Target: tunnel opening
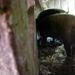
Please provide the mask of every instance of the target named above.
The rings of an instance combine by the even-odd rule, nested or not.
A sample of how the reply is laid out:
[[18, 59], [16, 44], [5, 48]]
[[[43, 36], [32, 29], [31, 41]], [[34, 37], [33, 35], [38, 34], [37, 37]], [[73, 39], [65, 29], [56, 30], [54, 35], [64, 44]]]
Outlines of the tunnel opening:
[[[55, 34], [53, 33], [55, 32], [51, 33], [53, 32], [50, 33], [54, 35], [53, 36], [47, 35], [49, 33], [48, 30], [48, 28], [48, 27], [47, 27], [45, 25], [44, 29], [43, 27], [45, 24], [47, 25], [48, 26], [47, 23], [48, 25], [47, 20], [45, 21], [44, 19], [45, 23], [44, 25], [44, 23], [43, 24], [43, 26], [42, 26], [38, 25], [37, 27], [37, 24], [40, 24], [41, 19], [45, 18], [44, 17], [44, 13], [45, 15], [45, 17], [50, 15], [59, 14], [63, 11], [59, 12], [58, 13], [57, 11], [59, 11], [60, 10], [55, 9], [52, 9], [49, 11], [48, 12], [48, 13], [52, 10], [52, 11], [56, 12], [54, 14], [53, 12], [50, 14], [47, 14], [46, 10], [41, 12], [36, 19], [36, 31], [37, 43], [38, 54], [39, 64], [39, 75], [61, 75], [59, 74], [58, 73], [61, 72], [61, 74], [62, 75], [63, 75], [64, 71], [63, 69], [62, 72], [60, 70], [60, 68], [64, 69], [62, 68], [69, 70], [68, 68], [71, 68], [66, 65], [68, 64], [64, 62], [68, 62], [73, 60], [68, 60], [66, 61], [67, 56], [66, 51], [64, 47], [63, 39], [59, 36], [57, 37], [53, 37], [55, 35], [55, 36], [57, 35]], [[64, 64], [66, 67], [63, 67]], [[56, 30], [51, 30], [54, 31], [55, 31]], [[45, 31], [46, 31], [48, 31], [46, 33]], [[45, 41], [45, 42], [42, 41], [46, 40]], [[58, 10], [55, 11], [53, 10]], [[70, 66], [70, 63], [69, 64]], [[46, 29], [47, 28], [46, 30], [45, 27]]]

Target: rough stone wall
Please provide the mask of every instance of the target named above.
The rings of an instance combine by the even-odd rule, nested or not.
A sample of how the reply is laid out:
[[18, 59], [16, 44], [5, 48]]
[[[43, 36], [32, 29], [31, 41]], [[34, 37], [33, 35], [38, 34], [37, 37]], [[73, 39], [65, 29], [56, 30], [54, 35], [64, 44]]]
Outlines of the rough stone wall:
[[[8, 19], [6, 19], [7, 18], [7, 14], [6, 13], [0, 14], [0, 75], [19, 75], [18, 68], [17, 68], [17, 64], [15, 59], [15, 56], [14, 56], [14, 50], [16, 50], [16, 48], [14, 48], [14, 50], [13, 50], [13, 46], [15, 47], [15, 45], [12, 44], [12, 41], [14, 41], [14, 39], [13, 39], [12, 29], [9, 27], [9, 22]], [[14, 42], [13, 42], [14, 43]], [[12, 45], [13, 45], [13, 46]]]
[[[31, 43], [30, 40], [29, 29], [28, 20], [27, 11], [26, 4], [26, 0], [11, 0], [13, 1], [7, 0], [0, 0], [0, 75], [37, 75], [36, 72], [36, 68], [34, 63], [34, 59], [30, 43]], [[12, 12], [11, 9], [11, 5], [12, 7]], [[14, 17], [13, 18], [13, 19], [10, 18]], [[12, 19], [12, 23], [11, 21]], [[13, 25], [10, 25], [11, 24]]]

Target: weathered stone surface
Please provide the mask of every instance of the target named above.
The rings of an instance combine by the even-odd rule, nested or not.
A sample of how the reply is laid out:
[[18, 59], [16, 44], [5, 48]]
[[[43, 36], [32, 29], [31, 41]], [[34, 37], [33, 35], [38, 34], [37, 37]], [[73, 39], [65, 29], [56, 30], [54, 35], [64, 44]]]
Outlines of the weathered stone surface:
[[[34, 62], [34, 56], [32, 52], [32, 48], [30, 44], [30, 42], [31, 44], [30, 37], [29, 33], [30, 35], [29, 28], [30, 30], [28, 22], [27, 10], [30, 6], [31, 5], [33, 5], [33, 3], [30, 3], [30, 0], [12, 0], [12, 2], [9, 2], [9, 0], [1, 0], [0, 3], [1, 4], [0, 7], [0, 9], [1, 7], [0, 12], [2, 15], [0, 15], [0, 36], [1, 34], [0, 39], [0, 75], [37, 75], [36, 72], [36, 66], [35, 66], [36, 64]], [[10, 10], [11, 10], [11, 6], [12, 6], [12, 10], [13, 20], [12, 19], [12, 16], [10, 18], [11, 11], [7, 11]], [[12, 25], [13, 31], [13, 33], [10, 27], [9, 29], [9, 25], [11, 27], [10, 23], [11, 24], [14, 24]], [[28, 1], [28, 2], [30, 5], [29, 4], [26, 8], [26, 1]], [[14, 33], [15, 41], [14, 43], [13, 35]], [[16, 46], [14, 45], [16, 42]], [[6, 13], [7, 15], [4, 14]], [[6, 16], [6, 20], [5, 18]], [[11, 23], [11, 19], [12, 21]], [[34, 3], [34, 0], [33, 1]]]
[[19, 75], [18, 72], [16, 63], [14, 55], [13, 49], [11, 45], [11, 38], [12, 34], [9, 34], [13, 32], [12, 31], [8, 26], [6, 19], [6, 14], [2, 14], [4, 15], [0, 15], [0, 75]]
[[30, 33], [29, 29], [30, 31], [28, 20], [29, 22], [28, 17], [26, 3], [26, 1], [24, 0], [12, 0], [12, 7], [13, 13], [12, 11], [13, 15], [13, 30], [16, 42], [17, 48], [17, 59], [19, 71], [21, 75], [37, 75], [36, 72], [36, 65], [34, 61], [34, 55], [33, 55], [31, 43], [30, 38]]

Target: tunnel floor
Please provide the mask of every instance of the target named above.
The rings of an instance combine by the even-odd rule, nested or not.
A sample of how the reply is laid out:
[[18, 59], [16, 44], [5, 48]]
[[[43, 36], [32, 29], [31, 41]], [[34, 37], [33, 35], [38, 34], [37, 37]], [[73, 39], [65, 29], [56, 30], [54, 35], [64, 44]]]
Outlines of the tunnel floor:
[[49, 47], [43, 48], [38, 48], [38, 52], [39, 64], [39, 75], [75, 75], [75, 62], [73, 58], [69, 57], [66, 56], [66, 52], [64, 48], [64, 45], [60, 45], [62, 46], [58, 46], [54, 48]]

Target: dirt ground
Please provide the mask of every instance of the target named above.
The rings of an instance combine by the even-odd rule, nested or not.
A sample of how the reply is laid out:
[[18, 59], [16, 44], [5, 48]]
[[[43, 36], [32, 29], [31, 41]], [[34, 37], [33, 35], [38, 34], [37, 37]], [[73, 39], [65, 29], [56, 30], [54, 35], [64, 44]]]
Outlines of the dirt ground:
[[62, 46], [58, 46], [54, 48], [49, 47], [43, 48], [38, 48], [38, 52], [39, 64], [39, 75], [75, 75], [75, 59], [70, 57], [67, 57], [66, 52], [64, 48], [64, 45], [60, 45]]

